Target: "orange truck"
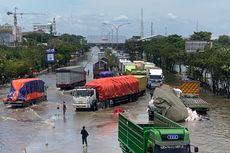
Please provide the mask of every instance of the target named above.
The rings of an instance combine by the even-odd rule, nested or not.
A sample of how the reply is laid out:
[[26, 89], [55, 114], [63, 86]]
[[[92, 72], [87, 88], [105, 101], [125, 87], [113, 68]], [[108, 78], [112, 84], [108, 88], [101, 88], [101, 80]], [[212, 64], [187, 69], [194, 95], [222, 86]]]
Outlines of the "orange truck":
[[6, 98], [3, 99], [3, 103], [5, 104], [9, 104], [13, 106], [28, 106], [35, 103], [39, 101], [43, 101], [47, 100], [46, 87], [45, 82], [42, 80], [38, 78], [27, 78], [23, 79], [20, 79], [12, 80], [10, 89], [9, 93]]
[[182, 92], [180, 97], [183, 102], [185, 106], [191, 108], [192, 110], [196, 110], [198, 114], [206, 114], [206, 113], [209, 109], [210, 105], [200, 97], [200, 81], [182, 81], [181, 86], [180, 84], [179, 88], [181, 91]]

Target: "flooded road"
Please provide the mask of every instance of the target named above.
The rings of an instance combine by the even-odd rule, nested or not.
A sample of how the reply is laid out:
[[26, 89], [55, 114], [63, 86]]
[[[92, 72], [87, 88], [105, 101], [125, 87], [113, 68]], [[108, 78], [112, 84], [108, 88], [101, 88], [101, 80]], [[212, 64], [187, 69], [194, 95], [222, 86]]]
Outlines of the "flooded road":
[[[56, 78], [55, 74], [50, 73], [39, 76], [48, 84], [48, 101], [23, 109], [7, 109], [1, 102], [0, 107], [0, 153], [21, 153], [25, 151], [28, 153], [121, 153], [119, 146], [117, 135], [117, 116], [113, 114], [114, 108], [105, 109], [94, 112], [76, 112], [72, 104], [73, 103], [71, 95], [64, 93], [56, 88]], [[190, 123], [182, 123], [190, 130], [191, 144], [198, 146], [201, 153], [230, 153], [229, 149], [230, 143], [230, 118], [230, 100], [217, 96], [213, 96], [210, 92], [201, 96], [212, 105], [209, 113], [209, 120], [189, 122]], [[144, 96], [139, 98], [137, 102], [129, 103], [119, 106], [128, 112], [131, 118], [140, 122], [147, 121], [148, 118], [146, 109], [150, 98], [148, 93]], [[97, 56], [98, 48], [94, 48], [91, 52], [88, 53], [88, 60], [84, 57], [80, 58], [82, 65], [86, 65], [86, 70], [90, 69], [90, 74], [87, 78], [88, 80], [92, 79], [92, 64], [97, 61]], [[81, 144], [81, 137], [80, 132], [83, 125], [84, 125], [89, 133], [88, 142], [89, 146], [87, 148], [83, 148]], [[173, 85], [178, 85], [178, 77], [165, 73], [166, 83]], [[67, 102], [67, 110], [65, 118], [62, 114], [62, 108], [57, 110], [57, 105], [61, 105], [63, 100]], [[7, 87], [1, 87], [0, 92], [1, 98], [6, 95], [8, 91]]]

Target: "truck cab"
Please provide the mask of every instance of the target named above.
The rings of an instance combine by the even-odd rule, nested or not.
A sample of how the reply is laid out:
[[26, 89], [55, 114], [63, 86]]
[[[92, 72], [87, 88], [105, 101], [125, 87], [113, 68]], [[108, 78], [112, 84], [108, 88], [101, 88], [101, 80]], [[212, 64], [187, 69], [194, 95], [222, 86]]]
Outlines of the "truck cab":
[[[151, 129], [148, 131], [146, 131], [146, 135], [148, 133], [149, 136], [147, 142], [148, 142], [146, 150], [147, 153], [188, 153], [192, 153], [190, 144], [189, 139], [189, 132], [184, 130], [179, 129], [165, 128], [164, 129], [160, 128], [154, 128], [156, 129]], [[196, 147], [194, 147], [193, 152], [198, 152], [198, 148]]]
[[163, 72], [161, 68], [152, 68], [154, 69], [149, 69], [148, 80], [148, 88], [153, 89], [163, 84], [164, 80]]
[[198, 152], [198, 148], [194, 146], [193, 152], [190, 143], [189, 133], [188, 129], [173, 121], [163, 116], [156, 112], [154, 112], [154, 121], [144, 124], [138, 124], [131, 120], [123, 114], [119, 114], [118, 135], [118, 140], [123, 153], [189, 153]]
[[97, 97], [96, 90], [92, 88], [78, 88], [80, 89], [75, 89], [73, 92], [73, 105], [75, 106], [76, 110], [83, 109], [90, 109], [94, 111], [98, 110], [97, 109]]

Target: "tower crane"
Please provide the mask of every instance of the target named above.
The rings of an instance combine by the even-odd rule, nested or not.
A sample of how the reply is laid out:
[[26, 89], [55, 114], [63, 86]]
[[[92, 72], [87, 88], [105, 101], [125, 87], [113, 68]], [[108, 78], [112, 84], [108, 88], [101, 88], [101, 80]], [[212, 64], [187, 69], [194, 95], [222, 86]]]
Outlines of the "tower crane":
[[47, 15], [43, 13], [18, 13], [17, 10], [19, 8], [15, 7], [14, 10], [14, 12], [7, 12], [7, 15], [13, 15], [14, 20], [13, 31], [14, 41], [15, 43], [18, 42], [18, 34], [17, 36], [18, 31], [17, 26], [17, 15], [22, 15], [20, 16], [25, 15]]

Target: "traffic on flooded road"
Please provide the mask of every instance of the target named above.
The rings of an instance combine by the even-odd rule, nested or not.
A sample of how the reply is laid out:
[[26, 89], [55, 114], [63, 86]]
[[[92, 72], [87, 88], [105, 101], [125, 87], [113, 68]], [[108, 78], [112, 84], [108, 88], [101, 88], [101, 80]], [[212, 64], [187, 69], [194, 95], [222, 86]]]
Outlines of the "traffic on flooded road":
[[[43, 152], [50, 153], [109, 153], [122, 153], [118, 139], [118, 113], [115, 111], [120, 109], [128, 117], [138, 123], [148, 123], [149, 119], [147, 109], [150, 98], [150, 90], [147, 90], [145, 94], [133, 102], [116, 105], [112, 107], [101, 108], [96, 111], [90, 111], [86, 110], [76, 111], [72, 94], [72, 90], [61, 90], [56, 87], [56, 74], [52, 72], [37, 76], [47, 84], [47, 101], [37, 103], [28, 107], [12, 108], [0, 103], [0, 149], [2, 153], [19, 153], [23, 152], [30, 153], [39, 153]], [[208, 116], [198, 121], [179, 123], [183, 126], [187, 127], [190, 135], [190, 145], [198, 146], [199, 152], [228, 153], [230, 141], [229, 136], [230, 120], [227, 119], [230, 115], [230, 103], [229, 99], [213, 95], [210, 91], [201, 95], [202, 98], [210, 104]], [[93, 64], [97, 62], [99, 49], [98, 47], [93, 47], [89, 52], [78, 61], [77, 65], [85, 66], [85, 70], [90, 72], [86, 77], [87, 82], [93, 79]], [[180, 80], [179, 77], [170, 73], [164, 72], [164, 83], [176, 86]], [[81, 130], [84, 125], [89, 135], [87, 139], [88, 146], [82, 146], [82, 141]], [[2, 99], [8, 94], [9, 86], [4, 86], [0, 88], [0, 95]], [[155, 152], [170, 152], [172, 148], [167, 147], [163, 148], [158, 145]], [[187, 148], [183, 145], [182, 148], [177, 148], [177, 152], [186, 152]], [[63, 116], [63, 102], [66, 102], [66, 112]]]

